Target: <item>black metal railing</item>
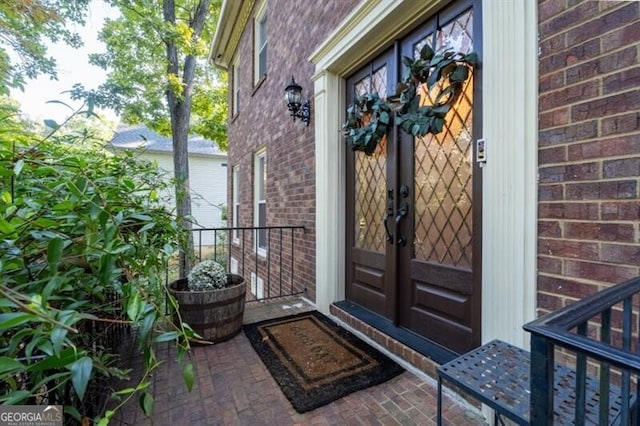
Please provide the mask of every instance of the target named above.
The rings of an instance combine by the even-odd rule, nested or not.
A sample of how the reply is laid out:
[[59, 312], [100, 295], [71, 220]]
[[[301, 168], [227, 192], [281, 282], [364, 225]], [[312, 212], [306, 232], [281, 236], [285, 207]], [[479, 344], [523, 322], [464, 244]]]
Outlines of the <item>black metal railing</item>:
[[304, 246], [306, 242], [304, 238], [305, 230], [304, 226], [267, 226], [263, 227], [193, 228], [195, 253], [198, 260], [213, 258], [225, 266], [228, 272], [239, 274], [245, 278], [248, 287], [247, 300], [263, 300], [303, 294], [307, 289], [300, 278], [302, 271], [298, 270], [304, 255]]
[[[638, 405], [635, 401], [639, 392], [640, 356], [638, 349], [640, 344], [640, 276], [606, 289], [524, 325], [524, 329], [531, 333], [531, 425], [553, 425], [554, 377], [554, 366], [557, 358], [562, 358], [562, 363], [573, 364], [576, 373], [575, 388], [575, 425], [585, 425], [585, 405], [594, 401], [586, 401], [586, 380], [596, 377], [598, 383], [599, 405], [597, 422], [602, 425], [610, 423], [614, 404], [620, 409], [615, 423], [623, 425], [636, 424], [639, 420]], [[618, 390], [617, 400], [613, 401], [616, 394], [612, 389]]]

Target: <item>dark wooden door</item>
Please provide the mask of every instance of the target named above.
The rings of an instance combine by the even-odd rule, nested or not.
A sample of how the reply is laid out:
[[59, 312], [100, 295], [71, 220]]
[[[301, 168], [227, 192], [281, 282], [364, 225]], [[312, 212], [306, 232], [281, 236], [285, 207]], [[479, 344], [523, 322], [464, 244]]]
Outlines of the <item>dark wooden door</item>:
[[[478, 75], [467, 81], [463, 93], [446, 119], [446, 127], [440, 135], [416, 138], [394, 129], [371, 158], [361, 153], [347, 153], [347, 299], [388, 318], [397, 325], [460, 354], [480, 344], [481, 248], [480, 169], [474, 160], [474, 141], [477, 137], [478, 118]], [[425, 43], [439, 47], [446, 45], [457, 51], [473, 51], [473, 10], [470, 4], [459, 2], [444, 10], [422, 26], [397, 42], [394, 50], [386, 53], [349, 79], [347, 89], [351, 94], [369, 90], [363, 83], [381, 84], [375, 77], [376, 64], [387, 64], [385, 91], [378, 89], [379, 94], [391, 92], [397, 80], [388, 80], [404, 71], [389, 72], [401, 55], [416, 56]], [[433, 95], [421, 87], [421, 102], [428, 105]], [[388, 242], [384, 222], [385, 216], [392, 240]]]
[[[396, 138], [392, 132], [381, 141], [373, 155], [367, 156], [361, 153], [355, 154], [347, 149], [347, 191], [348, 197], [346, 218], [347, 236], [347, 275], [346, 298], [388, 318], [394, 317], [395, 307], [395, 280], [393, 276], [395, 255], [390, 253], [386, 235], [384, 219], [388, 214], [389, 182], [394, 179], [395, 170], [393, 166]], [[382, 97], [386, 97], [394, 89], [397, 76], [395, 69], [393, 50], [389, 50], [348, 79], [348, 104], [352, 103], [355, 95], [376, 92]], [[393, 271], [390, 276], [386, 271]]]

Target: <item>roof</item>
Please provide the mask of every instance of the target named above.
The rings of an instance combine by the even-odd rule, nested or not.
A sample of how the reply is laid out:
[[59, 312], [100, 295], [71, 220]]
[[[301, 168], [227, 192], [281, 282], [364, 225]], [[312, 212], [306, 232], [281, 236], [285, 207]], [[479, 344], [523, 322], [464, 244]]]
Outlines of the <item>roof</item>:
[[228, 69], [233, 55], [239, 42], [241, 35], [245, 28], [256, 0], [224, 0], [222, 5], [220, 14], [210, 49], [209, 60], [212, 64], [224, 69]]
[[[161, 135], [142, 125], [129, 126], [131, 125], [120, 124], [117, 129], [111, 142], [112, 147], [119, 149], [136, 149], [143, 148], [148, 151], [152, 152], [169, 153], [173, 152], [172, 139]], [[212, 156], [226, 156], [213, 141], [204, 138], [199, 136], [190, 136], [188, 142], [188, 150], [189, 154]]]

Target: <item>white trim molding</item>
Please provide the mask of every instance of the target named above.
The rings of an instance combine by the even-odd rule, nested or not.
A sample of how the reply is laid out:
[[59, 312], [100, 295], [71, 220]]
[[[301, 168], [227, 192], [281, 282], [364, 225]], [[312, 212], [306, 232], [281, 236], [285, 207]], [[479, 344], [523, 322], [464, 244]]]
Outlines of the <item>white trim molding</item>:
[[341, 112], [344, 108], [336, 108], [335, 105], [343, 105], [345, 101], [342, 79], [336, 73], [324, 72], [314, 75], [314, 95], [316, 158], [316, 206], [323, 206], [316, 209], [316, 309], [328, 315], [331, 303], [345, 299], [345, 246], [344, 242], [345, 228], [345, 191], [346, 173], [344, 141], [338, 130], [343, 117]]
[[537, 175], [537, 3], [526, 0], [497, 1], [484, 0], [482, 4], [483, 28], [483, 100], [483, 136], [487, 142], [487, 163], [483, 170], [483, 275], [482, 332], [483, 342], [498, 338], [526, 348], [529, 338], [522, 329], [522, 325], [535, 317], [536, 301]]
[[[261, 146], [254, 154], [253, 164], [254, 188], [253, 193], [254, 197], [253, 202], [254, 214], [253, 219], [255, 227], [267, 226], [267, 201], [266, 196], [267, 174], [268, 167], [267, 160], [267, 153], [266, 146]], [[266, 245], [268, 241], [261, 241], [260, 235], [267, 235], [265, 230], [263, 234], [260, 230], [256, 230], [254, 237], [254, 249], [260, 257], [266, 257], [268, 248]], [[265, 217], [261, 216], [260, 206], [264, 206], [263, 212]], [[264, 223], [260, 223], [261, 217], [264, 221]], [[265, 246], [261, 246], [263, 242]]]

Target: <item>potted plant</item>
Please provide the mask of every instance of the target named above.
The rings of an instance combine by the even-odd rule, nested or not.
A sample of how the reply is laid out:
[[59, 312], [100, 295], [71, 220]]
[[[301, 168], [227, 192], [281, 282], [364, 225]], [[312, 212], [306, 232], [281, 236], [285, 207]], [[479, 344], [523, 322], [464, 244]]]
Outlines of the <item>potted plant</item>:
[[188, 276], [172, 282], [169, 286], [169, 292], [178, 303], [177, 310], [177, 320], [187, 324], [200, 336], [206, 341], [215, 343], [227, 340], [238, 334], [242, 328], [246, 290], [244, 277], [234, 274], [228, 274], [222, 265], [214, 260], [210, 259], [196, 264]]

